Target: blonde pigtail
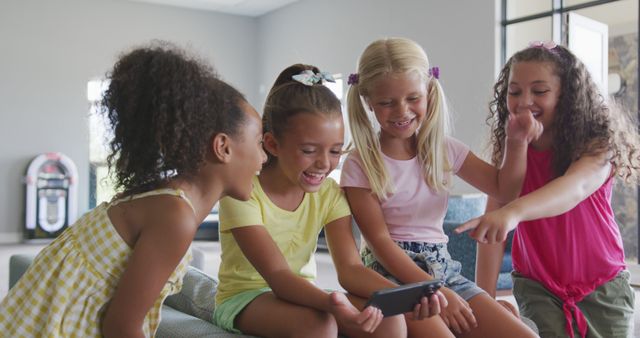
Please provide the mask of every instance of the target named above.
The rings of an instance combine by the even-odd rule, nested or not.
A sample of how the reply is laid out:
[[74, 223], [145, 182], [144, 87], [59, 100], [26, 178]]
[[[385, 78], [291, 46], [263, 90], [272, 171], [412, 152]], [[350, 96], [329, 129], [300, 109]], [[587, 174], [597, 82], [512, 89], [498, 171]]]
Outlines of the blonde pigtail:
[[348, 117], [353, 141], [362, 161], [365, 173], [370, 183], [371, 190], [379, 199], [383, 199], [393, 192], [393, 188], [390, 183], [389, 174], [384, 164], [380, 144], [362, 101], [357, 84], [354, 84], [349, 88], [347, 96], [348, 112]]
[[428, 102], [427, 107], [427, 113], [425, 119], [422, 123], [417, 136], [417, 152], [418, 160], [424, 170], [424, 179], [428, 186], [437, 191], [447, 190], [451, 186], [450, 178], [450, 164], [447, 157], [446, 147], [444, 141], [447, 134], [449, 125], [446, 101], [443, 91], [437, 79], [431, 76], [428, 86], [427, 98]]

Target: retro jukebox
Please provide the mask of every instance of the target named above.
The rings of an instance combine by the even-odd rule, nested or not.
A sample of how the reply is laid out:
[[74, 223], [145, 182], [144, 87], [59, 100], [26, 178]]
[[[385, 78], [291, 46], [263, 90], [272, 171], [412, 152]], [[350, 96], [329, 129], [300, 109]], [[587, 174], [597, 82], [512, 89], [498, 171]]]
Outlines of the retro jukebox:
[[25, 240], [49, 239], [54, 238], [75, 221], [77, 217], [77, 188], [78, 176], [75, 164], [66, 156], [60, 153], [52, 152], [39, 155], [30, 162], [25, 179], [26, 186], [25, 231]]

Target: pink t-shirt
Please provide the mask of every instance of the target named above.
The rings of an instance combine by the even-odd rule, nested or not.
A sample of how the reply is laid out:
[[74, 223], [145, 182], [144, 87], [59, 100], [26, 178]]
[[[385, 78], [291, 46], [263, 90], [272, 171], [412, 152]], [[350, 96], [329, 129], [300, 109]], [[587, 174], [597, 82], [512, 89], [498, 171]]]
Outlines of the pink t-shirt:
[[[423, 177], [423, 170], [416, 157], [409, 160], [396, 160], [383, 155], [383, 159], [396, 191], [385, 200], [381, 201], [381, 208], [392, 239], [396, 241], [407, 241], [437, 243], [447, 242], [448, 238], [443, 231], [443, 222], [446, 212], [449, 193], [445, 191], [437, 193], [429, 188]], [[343, 165], [340, 183], [341, 187], [371, 188], [368, 179], [364, 171], [360, 156], [356, 151], [348, 156]], [[448, 137], [445, 141], [449, 161], [454, 174], [458, 172], [470, 149], [458, 140]]]
[[[625, 267], [623, 244], [611, 205], [612, 181], [610, 177], [598, 190], [567, 212], [557, 216], [519, 223], [515, 231], [512, 248], [513, 268], [526, 277], [540, 282], [550, 291], [564, 301], [563, 308], [567, 322], [567, 334], [573, 337], [572, 310], [576, 315], [576, 322], [583, 338], [587, 329], [585, 318], [575, 304], [592, 292], [599, 286], [611, 280]], [[527, 158], [527, 170], [521, 195], [525, 195], [543, 186], [553, 179], [551, 165], [552, 151], [538, 151], [529, 147]]]

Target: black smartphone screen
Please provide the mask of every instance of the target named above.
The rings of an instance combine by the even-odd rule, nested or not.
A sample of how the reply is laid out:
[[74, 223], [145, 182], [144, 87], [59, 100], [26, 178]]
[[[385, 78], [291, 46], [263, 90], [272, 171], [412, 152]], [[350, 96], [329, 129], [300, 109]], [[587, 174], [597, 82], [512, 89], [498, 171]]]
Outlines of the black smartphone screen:
[[385, 317], [413, 311], [414, 306], [419, 303], [422, 297], [428, 297], [435, 293], [438, 289], [444, 285], [443, 281], [437, 280], [407, 284], [392, 288], [382, 289], [374, 292], [368, 301], [365, 306], [373, 306], [380, 309]]

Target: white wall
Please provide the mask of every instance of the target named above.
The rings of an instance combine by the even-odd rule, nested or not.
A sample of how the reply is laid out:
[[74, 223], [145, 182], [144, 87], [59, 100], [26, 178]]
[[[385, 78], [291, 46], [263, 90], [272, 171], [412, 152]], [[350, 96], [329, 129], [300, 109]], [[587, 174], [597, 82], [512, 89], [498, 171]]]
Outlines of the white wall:
[[[496, 42], [496, 1], [463, 1], [411, 0], [394, 1], [382, 0], [328, 0], [318, 1], [308, 0], [295, 3], [260, 18], [259, 27], [260, 57], [258, 61], [261, 78], [260, 94], [263, 101], [277, 74], [288, 65], [298, 62], [314, 64], [323, 70], [335, 73], [342, 73], [345, 78], [350, 73], [355, 72], [357, 60], [365, 47], [378, 37], [401, 36], [413, 39], [424, 47], [432, 64], [440, 67], [440, 79], [454, 112], [454, 136], [471, 146], [476, 153], [484, 149], [484, 141], [488, 134], [485, 121], [495, 76]], [[458, 179], [453, 189], [454, 193], [475, 192], [471, 187]]]
[[[3, 0], [0, 4], [0, 183], [0, 242], [17, 241], [23, 226], [24, 186], [21, 181], [30, 160], [38, 154], [49, 151], [62, 151], [76, 162], [80, 173], [79, 198], [81, 213], [88, 208], [88, 148], [86, 82], [105, 73], [113, 63], [118, 53], [131, 46], [156, 38], [171, 40], [183, 46], [189, 44], [194, 52], [211, 60], [223, 77], [247, 95], [250, 102], [258, 108], [262, 106], [267, 91], [278, 73], [285, 67], [296, 62], [313, 63], [325, 70], [346, 75], [355, 70], [357, 58], [368, 43], [382, 36], [402, 36], [414, 39], [425, 48], [433, 64], [441, 67], [441, 81], [455, 111], [455, 135], [478, 152], [486, 136], [485, 118], [495, 72], [495, 48], [496, 1], [391, 0], [302, 0], [258, 18], [251, 18], [117, 0]], [[458, 182], [453, 192], [472, 192], [472, 188]]]
[[257, 37], [257, 20], [253, 18], [116, 0], [3, 0], [0, 4], [0, 183], [0, 243], [16, 241], [20, 238], [24, 219], [24, 186], [21, 181], [30, 160], [40, 153], [54, 151], [65, 153], [76, 163], [79, 173], [79, 212], [85, 212], [88, 206], [88, 166], [89, 158], [86, 87], [87, 81], [104, 75], [113, 64], [118, 54], [131, 47], [157, 38], [171, 41], [190, 50], [213, 63], [223, 77], [246, 94], [251, 102], [256, 101], [257, 91], [246, 90], [256, 88], [252, 79], [256, 71]]

